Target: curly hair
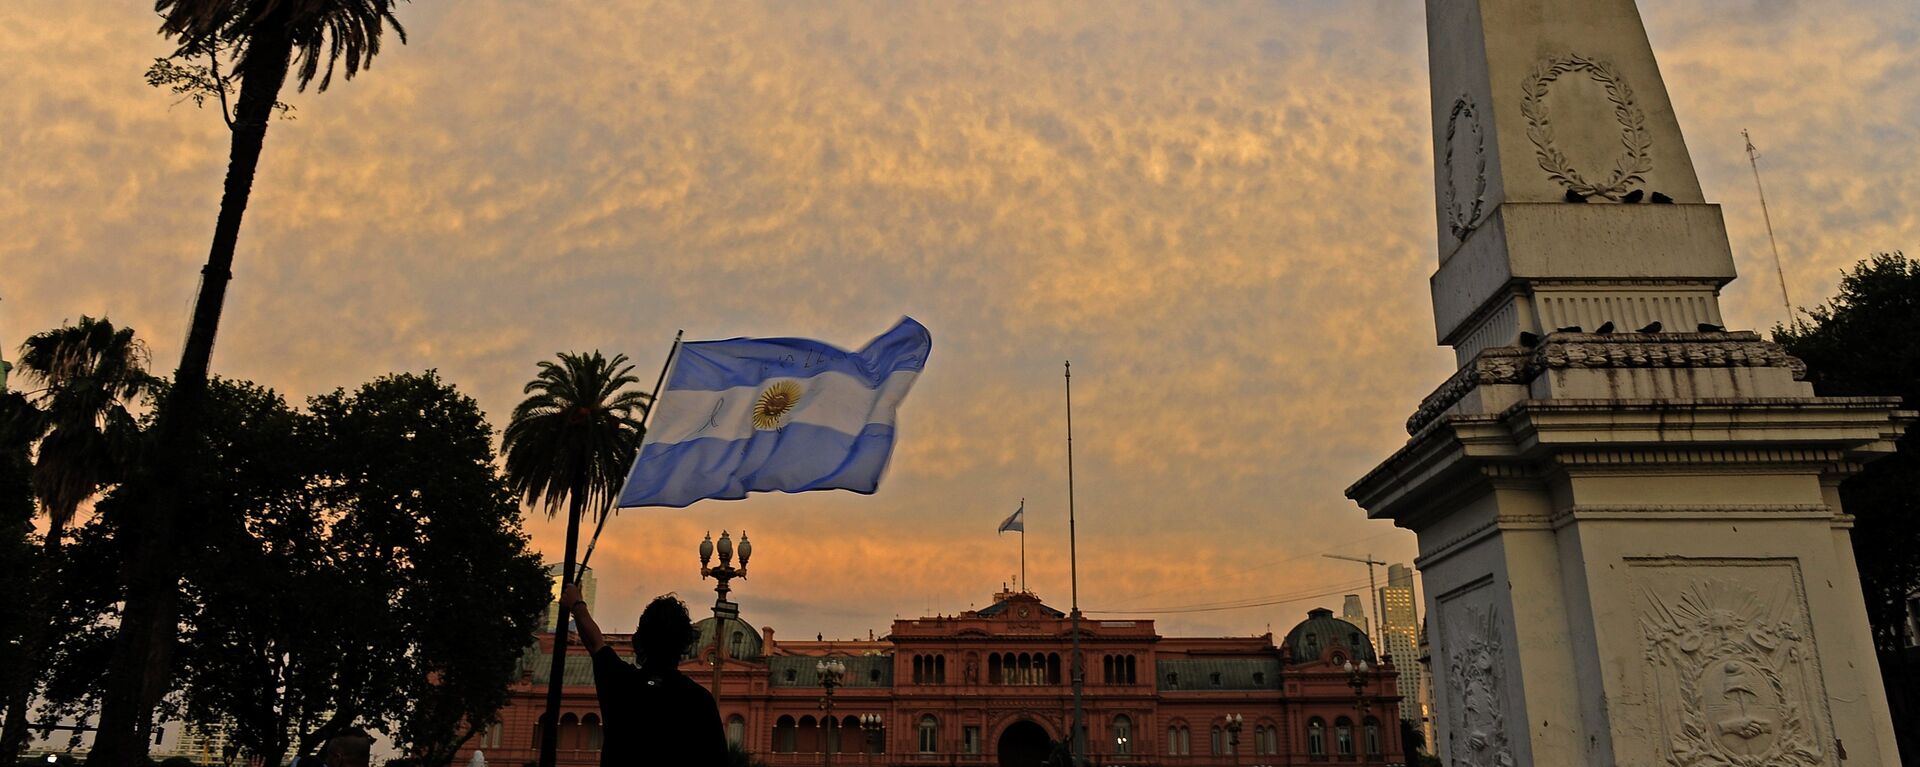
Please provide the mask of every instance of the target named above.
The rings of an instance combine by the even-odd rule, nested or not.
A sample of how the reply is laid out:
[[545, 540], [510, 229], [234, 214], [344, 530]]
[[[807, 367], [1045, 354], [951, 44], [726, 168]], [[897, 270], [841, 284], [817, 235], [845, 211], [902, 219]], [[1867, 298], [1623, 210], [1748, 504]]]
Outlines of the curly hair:
[[670, 594], [654, 599], [642, 612], [634, 639], [635, 648], [644, 659], [659, 662], [676, 662], [696, 636], [685, 604]]

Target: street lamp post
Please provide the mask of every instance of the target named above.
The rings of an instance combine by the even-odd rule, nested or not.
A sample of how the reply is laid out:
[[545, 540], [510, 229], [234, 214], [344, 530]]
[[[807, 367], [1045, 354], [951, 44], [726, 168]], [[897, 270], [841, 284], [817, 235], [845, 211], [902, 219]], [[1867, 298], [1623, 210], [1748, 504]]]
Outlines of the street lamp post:
[[1368, 677], [1371, 668], [1366, 660], [1362, 659], [1357, 665], [1351, 659], [1345, 663], [1344, 669], [1349, 676], [1347, 684], [1353, 688], [1356, 699], [1358, 711], [1363, 719], [1369, 710], [1369, 702], [1365, 694], [1365, 690], [1369, 685]]
[[861, 726], [866, 735], [869, 756], [867, 762], [871, 763], [871, 754], [876, 752], [875, 743], [880, 744], [879, 752], [884, 752], [884, 741], [880, 740], [884, 726], [884, 721], [881, 714], [874, 713], [862, 715], [860, 719]]
[[1225, 728], [1228, 734], [1229, 751], [1236, 766], [1239, 762], [1239, 734], [1243, 725], [1243, 718], [1241, 714], [1233, 713], [1225, 717]]
[[833, 734], [835, 730], [835, 720], [833, 714], [834, 701], [833, 696], [835, 688], [839, 686], [846, 670], [845, 664], [837, 659], [824, 659], [816, 663], [815, 668], [825, 692], [820, 702], [820, 708], [824, 711], [823, 728], [823, 737], [825, 741], [823, 749], [823, 767], [831, 767], [831, 758], [835, 744]]
[[[727, 599], [730, 589], [730, 581], [735, 578], [745, 579], [752, 546], [744, 530], [739, 545], [739, 567], [732, 566], [734, 546], [728, 532], [724, 530], [716, 548], [709, 531], [699, 547], [701, 562], [701, 575], [703, 579], [710, 577], [716, 580], [717, 599], [714, 607], [713, 654], [712, 659], [713, 671], [712, 692], [717, 708], [721, 697], [722, 670], [727, 657], [728, 643], [725, 636], [725, 617], [737, 614], [737, 609]], [[717, 549], [721, 564], [716, 567], [709, 566]]]
[[1358, 716], [1355, 724], [1360, 728], [1360, 735], [1354, 749], [1356, 753], [1366, 752], [1365, 735], [1366, 719], [1371, 706], [1366, 694], [1366, 689], [1369, 685], [1368, 677], [1372, 669], [1366, 660], [1362, 659], [1357, 664], [1349, 659], [1343, 666], [1348, 675], [1347, 683], [1354, 691]]

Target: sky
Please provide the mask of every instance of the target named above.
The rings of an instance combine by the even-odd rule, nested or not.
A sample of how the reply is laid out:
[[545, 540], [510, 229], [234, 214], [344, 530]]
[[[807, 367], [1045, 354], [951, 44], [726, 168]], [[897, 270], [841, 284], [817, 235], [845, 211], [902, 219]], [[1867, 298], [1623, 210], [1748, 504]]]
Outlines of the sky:
[[[274, 388], [295, 402], [391, 372], [436, 369], [502, 425], [540, 361], [567, 349], [627, 354], [649, 384], [679, 328], [691, 339], [794, 334], [855, 348], [909, 314], [932, 330], [934, 353], [900, 414], [899, 446], [878, 494], [816, 493], [623, 512], [611, 520], [594, 556], [603, 626], [629, 626], [647, 598], [673, 591], [704, 613], [713, 585], [697, 576], [702, 534], [746, 530], [756, 545], [748, 579], [733, 586], [747, 619], [786, 638], [884, 635], [891, 620], [984, 607], [1019, 568], [1019, 537], [993, 530], [1025, 498], [1029, 586], [1059, 608], [1070, 603], [1064, 360], [1071, 359], [1080, 603], [1090, 614], [1157, 618], [1162, 635], [1283, 633], [1310, 609], [1365, 590], [1366, 568], [1324, 553], [1411, 562], [1414, 535], [1366, 517], [1341, 491], [1405, 442], [1404, 419], [1453, 369], [1451, 351], [1435, 346], [1427, 279], [1437, 265], [1423, 7], [1407, 0], [1132, 3], [726, 2], [467, 0], [403, 5], [408, 44], [391, 41], [370, 70], [325, 92], [286, 93], [294, 118], [272, 124], [245, 221], [213, 369]], [[9, 0], [0, 6], [0, 346], [87, 314], [136, 328], [163, 371], [176, 363], [217, 208], [228, 140], [218, 115], [146, 86], [141, 73], [169, 49], [145, 0]], [[1642, 11], [1708, 199], [1723, 205], [1740, 277], [1722, 297], [1731, 327], [1766, 329], [1785, 317], [1740, 129], [1754, 130], [1790, 293], [1801, 305], [1829, 297], [1842, 270], [1877, 250], [1919, 250], [1920, 6], [1898, 0], [1645, 2]], [[532, 508], [527, 525], [535, 547], [557, 561], [565, 525]], [[1189, 611], [1228, 600], [1277, 602], [1243, 610]]]

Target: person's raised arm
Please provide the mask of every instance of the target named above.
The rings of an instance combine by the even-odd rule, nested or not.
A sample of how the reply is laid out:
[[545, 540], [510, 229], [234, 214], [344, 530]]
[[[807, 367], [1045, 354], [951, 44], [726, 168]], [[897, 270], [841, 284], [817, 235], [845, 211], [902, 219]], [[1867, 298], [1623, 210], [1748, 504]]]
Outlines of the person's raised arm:
[[606, 645], [604, 636], [592, 617], [587, 607], [578, 584], [567, 584], [562, 590], [559, 600], [560, 606], [572, 615], [584, 646], [591, 654], [597, 654], [600, 649]]

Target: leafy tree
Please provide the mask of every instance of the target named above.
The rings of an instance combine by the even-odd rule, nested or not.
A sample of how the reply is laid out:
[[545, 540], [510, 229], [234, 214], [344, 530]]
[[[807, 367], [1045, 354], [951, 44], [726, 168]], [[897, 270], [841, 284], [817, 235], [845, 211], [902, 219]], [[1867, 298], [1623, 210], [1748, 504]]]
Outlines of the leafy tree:
[[0, 740], [0, 762], [11, 761], [27, 741], [26, 712], [47, 643], [59, 636], [63, 619], [50, 610], [53, 575], [62, 565], [66, 530], [81, 505], [122, 478], [136, 448], [139, 426], [125, 406], [146, 392], [154, 381], [145, 368], [147, 352], [130, 328], [116, 328], [109, 320], [83, 317], [77, 323], [34, 335], [23, 344], [19, 367], [33, 389], [10, 400], [13, 441], [31, 443], [34, 456], [30, 477], [33, 495], [49, 522], [34, 580], [26, 591], [28, 615], [15, 662], [18, 673], [9, 674], [5, 735]]
[[[0, 594], [26, 594], [32, 591], [31, 576], [39, 567], [31, 524], [35, 514], [30, 477], [29, 438], [13, 427], [17, 416], [26, 413], [31, 406], [22, 395], [0, 389]], [[24, 654], [20, 652], [31, 619], [35, 617], [26, 599], [0, 599], [0, 647], [8, 648], [0, 657], [0, 690], [13, 690], [31, 684], [28, 669], [20, 662]]]
[[[201, 510], [203, 549], [182, 563], [181, 643], [175, 672], [164, 679], [177, 718], [204, 725], [222, 724], [243, 753], [273, 765], [291, 754], [310, 755], [329, 738], [357, 727], [379, 728], [423, 765], [447, 765], [457, 747], [495, 721], [520, 654], [546, 600], [545, 578], [521, 528], [521, 509], [496, 470], [491, 431], [474, 401], [429, 373], [387, 376], [356, 389], [314, 397], [302, 413], [271, 391], [243, 382], [214, 380], [208, 392], [203, 451], [182, 462], [184, 501]], [[101, 521], [87, 526], [72, 548], [76, 564], [61, 585], [62, 611], [92, 617], [85, 630], [56, 649], [46, 693], [52, 707], [71, 717], [96, 710], [107, 676], [119, 588], [111, 565], [123, 559], [133, 537], [119, 523], [144, 496], [123, 487], [100, 501]]]
[[[351, 398], [336, 394], [314, 399], [310, 407], [329, 438], [333, 475], [339, 478], [334, 506], [358, 511], [349, 529], [371, 545], [386, 545], [404, 561], [406, 584], [391, 596], [407, 652], [394, 707], [386, 713], [400, 722], [396, 741], [428, 765], [446, 765], [460, 745], [492, 724], [506, 700], [509, 679], [547, 601], [546, 581], [536, 553], [529, 551], [516, 498], [494, 468], [493, 435], [476, 403], [430, 374], [389, 376], [366, 386]], [[374, 556], [367, 561], [376, 576], [393, 568], [391, 560]]]
[[[1838, 293], [1828, 304], [1806, 311], [1804, 321], [1774, 329], [1774, 339], [1808, 364], [1811, 382], [1822, 396], [1899, 396], [1906, 410], [1920, 407], [1920, 263], [1897, 252], [1874, 255], [1843, 276]], [[1907, 599], [1920, 585], [1920, 496], [1913, 490], [1920, 486], [1920, 429], [1908, 428], [1894, 455], [1876, 460], [1841, 484], [1840, 493], [1845, 510], [1856, 518], [1852, 538], [1875, 643], [1906, 761], [1920, 763], [1920, 671], [1903, 650]]]
[[328, 739], [355, 727], [398, 721], [397, 741], [424, 764], [446, 764], [459, 744], [492, 723], [505, 698], [511, 671], [546, 599], [545, 579], [521, 529], [519, 508], [495, 470], [491, 431], [475, 403], [429, 373], [383, 377], [351, 393], [339, 391], [309, 400], [310, 415], [296, 414], [270, 392], [243, 384], [216, 384], [207, 414], [217, 451], [196, 481], [209, 489], [195, 501], [208, 510], [210, 546], [186, 569], [191, 608], [182, 654], [184, 698], [190, 720], [232, 722], [234, 740], [269, 764], [289, 753], [309, 755]]
[[[529, 396], [516, 408], [503, 436], [507, 479], [514, 492], [528, 504], [544, 504], [550, 518], [566, 503], [568, 520], [562, 572], [563, 582], [573, 582], [580, 521], [588, 511], [606, 515], [640, 442], [651, 395], [624, 387], [637, 382], [624, 354], [608, 359], [597, 352], [560, 354], [558, 362], [540, 361], [538, 375], [522, 389]], [[568, 633], [568, 616], [563, 613], [556, 618], [547, 705], [542, 717], [540, 765], [552, 767], [557, 755], [558, 720]]]
[[174, 461], [188, 457], [199, 426], [212, 350], [242, 220], [249, 198], [268, 124], [290, 70], [303, 90], [319, 75], [319, 91], [327, 89], [337, 65], [344, 64], [344, 77], [350, 79], [377, 56], [385, 27], [391, 26], [404, 43], [404, 30], [392, 13], [397, 0], [156, 0], [155, 8], [163, 17], [161, 33], [177, 43], [176, 57], [191, 60], [226, 55], [232, 58], [231, 73], [240, 80], [231, 126], [230, 158], [212, 242], [181, 361], [157, 437], [159, 462], [143, 481], [152, 485], [130, 568], [127, 608], [114, 661], [114, 682], [106, 698], [93, 758], [111, 763], [129, 763], [145, 749], [145, 723], [162, 692], [172, 653], [177, 596], [176, 533], [184, 521], [175, 498]]

